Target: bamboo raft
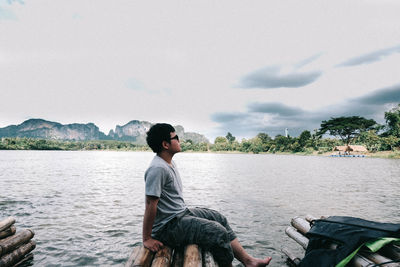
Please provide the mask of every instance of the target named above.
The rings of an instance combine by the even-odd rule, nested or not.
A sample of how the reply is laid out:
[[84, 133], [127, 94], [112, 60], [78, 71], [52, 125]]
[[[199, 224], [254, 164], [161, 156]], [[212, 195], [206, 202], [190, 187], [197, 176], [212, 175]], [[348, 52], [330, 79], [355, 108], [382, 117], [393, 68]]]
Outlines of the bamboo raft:
[[14, 217], [10, 217], [0, 221], [0, 267], [4, 267], [15, 266], [19, 265], [33, 258], [33, 254], [29, 253], [36, 247], [35, 241], [31, 240], [34, 236], [34, 232], [29, 229], [23, 229], [17, 233], [14, 225], [15, 221]]
[[170, 247], [165, 246], [160, 250], [156, 253], [151, 252], [150, 250], [142, 246], [135, 246], [128, 260], [125, 265], [125, 267], [150, 267], [148, 266], [157, 267], [218, 267], [218, 265], [215, 261], [210, 251], [203, 251], [196, 245], [192, 244], [187, 246], [183, 249], [176, 249], [172, 250]]
[[[361, 267], [374, 266], [376, 265], [388, 267], [400, 267], [400, 262], [392, 262], [400, 260], [400, 246], [389, 244], [382, 248], [376, 253], [364, 250], [360, 250], [348, 265], [348, 266]], [[291, 226], [287, 227], [285, 231], [287, 235], [298, 243], [305, 250], [307, 247], [309, 240], [305, 235], [310, 229], [310, 221], [318, 219], [310, 215], [306, 215], [305, 219], [300, 217], [296, 217], [291, 220]], [[288, 259], [288, 263], [293, 266], [297, 266], [300, 262], [302, 258], [295, 255], [288, 249], [285, 247], [281, 249]], [[331, 247], [332, 249], [336, 249], [337, 245], [332, 242]]]

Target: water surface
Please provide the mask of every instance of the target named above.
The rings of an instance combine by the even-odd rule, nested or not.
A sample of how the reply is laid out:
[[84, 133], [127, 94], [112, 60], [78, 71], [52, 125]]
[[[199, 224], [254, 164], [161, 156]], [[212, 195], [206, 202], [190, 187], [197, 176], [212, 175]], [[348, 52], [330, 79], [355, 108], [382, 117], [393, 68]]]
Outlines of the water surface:
[[[388, 159], [354, 158], [339, 158], [281, 155], [179, 153], [175, 158], [183, 180], [185, 200], [189, 206], [201, 206], [215, 209], [225, 214], [245, 248], [252, 254], [259, 257], [271, 255], [273, 259], [271, 266], [283, 266], [285, 260], [280, 251], [284, 245], [298, 253], [302, 253], [298, 245], [285, 236], [284, 230], [289, 224], [292, 217], [309, 214], [316, 216], [327, 215], [346, 215], [387, 222], [400, 223], [400, 161]], [[15, 216], [17, 229], [30, 228], [34, 230], [37, 246], [34, 252], [33, 266], [122, 266], [127, 259], [134, 245], [140, 244], [144, 202], [144, 173], [154, 155], [148, 152], [126, 152], [10, 151], [0, 151], [0, 218]]]

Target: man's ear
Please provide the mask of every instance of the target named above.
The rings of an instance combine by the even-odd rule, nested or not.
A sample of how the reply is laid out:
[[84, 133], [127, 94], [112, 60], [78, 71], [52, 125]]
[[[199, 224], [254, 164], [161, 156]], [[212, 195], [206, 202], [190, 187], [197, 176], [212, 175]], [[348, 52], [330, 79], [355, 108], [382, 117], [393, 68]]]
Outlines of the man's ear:
[[168, 150], [169, 146], [171, 146], [169, 145], [171, 144], [166, 141], [162, 141], [162, 147], [167, 150]]

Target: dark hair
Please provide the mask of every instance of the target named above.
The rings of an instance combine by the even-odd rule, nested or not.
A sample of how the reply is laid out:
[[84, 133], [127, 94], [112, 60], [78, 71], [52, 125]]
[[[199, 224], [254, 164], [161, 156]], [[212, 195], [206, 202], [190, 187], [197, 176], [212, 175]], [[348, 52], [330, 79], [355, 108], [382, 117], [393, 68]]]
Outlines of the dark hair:
[[172, 125], [164, 123], [157, 123], [151, 127], [147, 133], [147, 137], [146, 139], [147, 143], [152, 150], [156, 153], [161, 152], [162, 148], [162, 141], [166, 141], [170, 143], [171, 136], [170, 133], [175, 131], [174, 127]]

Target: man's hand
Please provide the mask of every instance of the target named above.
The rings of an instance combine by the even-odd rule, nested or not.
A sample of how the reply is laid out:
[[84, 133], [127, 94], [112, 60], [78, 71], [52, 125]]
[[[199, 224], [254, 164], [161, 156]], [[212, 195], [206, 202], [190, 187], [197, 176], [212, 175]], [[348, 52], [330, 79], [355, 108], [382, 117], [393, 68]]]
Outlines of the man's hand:
[[151, 238], [148, 239], [144, 241], [143, 242], [144, 247], [145, 247], [152, 251], [152, 252], [156, 252], [162, 248], [163, 247], [163, 243], [155, 239]]

